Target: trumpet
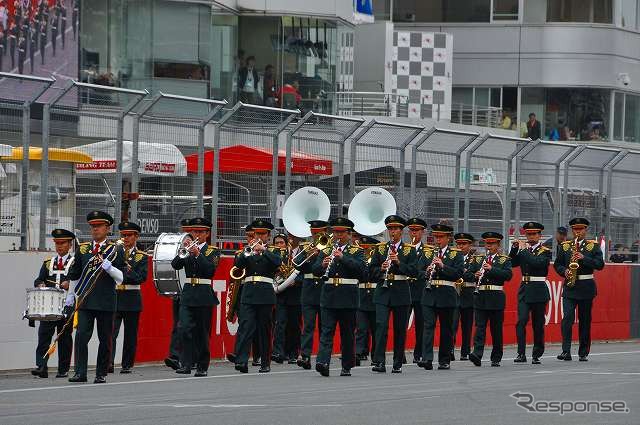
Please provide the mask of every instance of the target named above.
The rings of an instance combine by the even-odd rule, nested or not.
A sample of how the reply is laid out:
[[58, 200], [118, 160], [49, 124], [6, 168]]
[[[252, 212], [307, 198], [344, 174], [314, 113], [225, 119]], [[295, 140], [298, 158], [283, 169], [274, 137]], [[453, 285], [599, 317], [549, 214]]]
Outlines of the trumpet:
[[261, 239], [257, 239], [252, 243], [244, 248], [244, 250], [243, 255], [246, 257], [254, 255], [254, 248], [259, 244], [263, 246], [264, 246], [264, 244]]
[[512, 243], [512, 249], [515, 248], [520, 249], [518, 250], [526, 249], [527, 247], [527, 241], [517, 238]]
[[178, 250], [178, 254], [179, 258], [184, 259], [185, 259], [191, 255], [190, 250], [200, 244], [199, 239], [195, 238], [187, 245], [182, 247]]

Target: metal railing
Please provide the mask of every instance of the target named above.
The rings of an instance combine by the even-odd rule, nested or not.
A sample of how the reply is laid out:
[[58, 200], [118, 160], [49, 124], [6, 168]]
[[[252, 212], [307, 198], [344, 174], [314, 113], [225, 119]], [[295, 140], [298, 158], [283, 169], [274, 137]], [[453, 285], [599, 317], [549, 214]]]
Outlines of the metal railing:
[[495, 107], [472, 105], [458, 103], [451, 106], [451, 122], [458, 124], [469, 125], [493, 128], [500, 128], [502, 124], [502, 115], [503, 111], [500, 107]]
[[408, 101], [407, 97], [391, 93], [377, 92], [336, 92], [332, 94], [336, 100], [337, 114], [341, 116], [370, 116], [385, 117], [406, 116]]

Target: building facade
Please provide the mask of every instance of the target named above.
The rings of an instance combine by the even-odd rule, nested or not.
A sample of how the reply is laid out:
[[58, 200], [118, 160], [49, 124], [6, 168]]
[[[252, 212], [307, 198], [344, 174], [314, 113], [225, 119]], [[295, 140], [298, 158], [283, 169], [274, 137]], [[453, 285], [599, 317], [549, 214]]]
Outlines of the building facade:
[[[374, 0], [374, 10], [377, 22], [391, 21], [395, 31], [443, 32], [453, 35], [453, 73], [452, 108], [455, 113], [456, 105], [464, 105], [464, 109], [497, 108], [509, 116], [513, 129], [520, 132], [530, 113], [535, 113], [541, 124], [543, 138], [559, 138], [568, 140], [591, 141], [640, 142], [640, 2], [635, 0], [430, 0]], [[359, 68], [356, 63], [356, 89], [369, 89], [366, 83], [358, 80]]]

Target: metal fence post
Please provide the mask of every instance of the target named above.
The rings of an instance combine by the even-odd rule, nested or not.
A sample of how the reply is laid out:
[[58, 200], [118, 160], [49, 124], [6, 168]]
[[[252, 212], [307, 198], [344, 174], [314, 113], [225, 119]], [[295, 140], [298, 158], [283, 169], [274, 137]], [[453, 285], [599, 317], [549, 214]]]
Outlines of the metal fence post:
[[515, 172], [516, 184], [515, 203], [514, 226], [516, 232], [519, 232], [520, 226], [521, 202], [521, 197], [522, 177], [521, 172], [523, 162], [523, 158], [532, 151], [533, 151], [540, 142], [539, 138], [538, 140], [533, 141], [529, 142], [516, 156], [516, 168]]
[[612, 236], [611, 221], [612, 198], [613, 184], [612, 180], [613, 176], [613, 171], [617, 164], [621, 162], [630, 152], [627, 150], [623, 150], [603, 168], [603, 174], [606, 173], [607, 177], [607, 188], [606, 192], [607, 200], [607, 207], [604, 212], [605, 214], [605, 222], [604, 227], [606, 238], [606, 243], [604, 255], [607, 259], [610, 253], [609, 250], [610, 242], [612, 241], [611, 234]]
[[[454, 231], [459, 232], [460, 208], [459, 204], [460, 200], [460, 183], [461, 165], [461, 161], [462, 153], [480, 136], [478, 132], [470, 137], [464, 144], [459, 147], [455, 154], [455, 175], [454, 198]], [[466, 185], [466, 178], [465, 183]], [[466, 206], [466, 200], [465, 203]]]
[[350, 154], [350, 201], [352, 200], [356, 193], [356, 149], [358, 141], [376, 124], [376, 120], [372, 120], [366, 124], [358, 134], [353, 137], [351, 141]]
[[29, 205], [28, 198], [29, 159], [30, 137], [30, 101], [24, 101], [22, 108], [22, 151], [23, 155], [22, 159], [21, 180], [21, 205], [20, 230], [21, 234], [20, 239], [20, 250], [27, 250], [28, 226], [28, 219]]
[[469, 147], [468, 151], [466, 153], [466, 158], [465, 165], [466, 169], [465, 176], [465, 189], [464, 212], [464, 224], [463, 228], [464, 232], [469, 232], [469, 223], [470, 201], [470, 193], [471, 171], [471, 164], [473, 153], [491, 136], [488, 134], [486, 134], [477, 141], [475, 145]]
[[214, 126], [213, 164], [212, 169], [212, 183], [211, 206], [211, 218], [212, 228], [211, 237], [212, 243], [218, 242], [218, 207], [219, 203], [220, 163], [220, 157], [221, 135], [221, 127], [242, 107], [242, 103], [239, 102], [218, 121]]
[[293, 136], [297, 131], [301, 129], [306, 122], [314, 116], [314, 112], [310, 111], [300, 119], [298, 121], [294, 127], [288, 131], [286, 142], [285, 165], [285, 199], [289, 197], [291, 192], [291, 184], [292, 162], [292, 150]]
[[412, 146], [411, 167], [410, 197], [410, 216], [414, 217], [416, 213], [415, 208], [415, 202], [417, 190], [417, 162], [418, 148], [436, 131], [436, 127], [432, 127], [426, 131], [426, 133]]
[[196, 184], [196, 190], [197, 202], [196, 207], [198, 216], [204, 216], [204, 171], [205, 163], [204, 159], [205, 153], [205, 130], [207, 126], [219, 112], [222, 107], [228, 103], [225, 100], [224, 103], [213, 106], [213, 107], [198, 127], [198, 170]]
[[271, 201], [270, 209], [271, 221], [274, 226], [277, 226], [276, 221], [278, 188], [278, 179], [279, 173], [278, 169], [279, 147], [279, 136], [294, 119], [299, 113], [297, 110], [297, 114], [288, 114], [287, 118], [277, 127], [273, 137], [272, 160], [271, 192], [270, 202]]
[[[562, 162], [570, 155], [574, 152], [575, 148], [574, 146], [558, 158], [554, 165], [554, 183], [555, 201], [553, 219], [553, 231], [555, 232], [558, 227], [560, 226], [562, 210], [562, 192], [560, 188], [560, 170]], [[555, 237], [552, 237], [552, 255], [555, 257], [556, 250], [557, 246], [557, 242]]]
[[575, 160], [586, 147], [585, 145], [581, 145], [576, 148], [569, 156], [565, 161], [564, 176], [563, 189], [564, 187], [564, 196], [562, 197], [561, 220], [565, 224], [568, 220], [568, 194], [569, 174], [572, 160]]
[[[406, 148], [424, 129], [424, 127], [421, 127], [413, 132], [401, 146], [400, 152], [399, 171], [399, 175], [400, 197], [401, 203], [405, 203], [405, 184], [406, 172], [405, 168], [406, 154]], [[412, 159], [412, 166], [413, 164], [413, 157]], [[413, 174], [411, 178], [413, 179]]]
[[[340, 207], [340, 215], [342, 215], [342, 210], [345, 205], [344, 181], [345, 177], [345, 152], [346, 154], [345, 146], [346, 140], [350, 137], [364, 124], [365, 120], [361, 119], [350, 118], [349, 120], [359, 122], [358, 126], [354, 127], [350, 132], [344, 135], [340, 141], [339, 150], [338, 177], [339, 186], [338, 191], [338, 196]], [[352, 175], [352, 179], [355, 184], [355, 175]], [[352, 164], [355, 164], [355, 157]]]

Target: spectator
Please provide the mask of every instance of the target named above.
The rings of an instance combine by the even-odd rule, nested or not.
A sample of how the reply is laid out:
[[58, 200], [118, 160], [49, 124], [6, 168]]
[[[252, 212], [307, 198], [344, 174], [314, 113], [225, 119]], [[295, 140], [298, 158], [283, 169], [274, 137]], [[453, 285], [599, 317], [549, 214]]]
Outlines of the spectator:
[[573, 133], [569, 127], [562, 121], [559, 122], [560, 130], [560, 136], [559, 140], [562, 141], [567, 141], [574, 137]]
[[244, 103], [255, 104], [258, 96], [259, 76], [255, 66], [256, 61], [254, 56], [249, 56], [246, 61], [246, 66], [242, 67], [239, 72], [238, 78], [239, 100]]
[[289, 84], [285, 84], [279, 92], [278, 94], [278, 98], [280, 102], [280, 107], [290, 109], [298, 108], [300, 104], [302, 98], [299, 92], [299, 84], [298, 80], [294, 80]]
[[[625, 247], [621, 244], [616, 244], [614, 247], [613, 253], [610, 257], [609, 261], [613, 263], [622, 263], [627, 260], [627, 255], [624, 254]], [[629, 252], [628, 248], [626, 248], [626, 252], [628, 253]]]
[[536, 140], [540, 139], [541, 135], [541, 126], [539, 121], [537, 121], [535, 113], [529, 113], [529, 120], [526, 125], [527, 125], [527, 137], [532, 140]]
[[[559, 246], [559, 245], [567, 240], [567, 228], [563, 226], [561, 226], [557, 228], [555, 235], [556, 245]], [[542, 244], [547, 248], [551, 249], [553, 244], [553, 238], [549, 238]]]
[[549, 135], [549, 140], [554, 141], [558, 141], [560, 138], [560, 134], [557, 128], [554, 127], [551, 131]]
[[274, 67], [270, 64], [265, 67], [265, 72], [263, 78], [263, 84], [264, 106], [275, 107], [277, 103], [276, 98], [277, 91], [275, 78], [274, 73]]
[[602, 135], [600, 131], [600, 127], [596, 126], [594, 126], [589, 135], [589, 140], [596, 141], [598, 141], [603, 140]]
[[510, 129], [511, 127], [511, 119], [508, 114], [507, 112], [503, 112], [502, 116], [501, 127], [501, 128], [506, 129]]

